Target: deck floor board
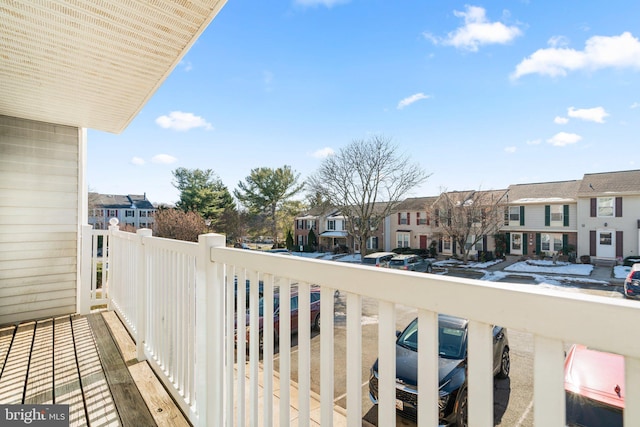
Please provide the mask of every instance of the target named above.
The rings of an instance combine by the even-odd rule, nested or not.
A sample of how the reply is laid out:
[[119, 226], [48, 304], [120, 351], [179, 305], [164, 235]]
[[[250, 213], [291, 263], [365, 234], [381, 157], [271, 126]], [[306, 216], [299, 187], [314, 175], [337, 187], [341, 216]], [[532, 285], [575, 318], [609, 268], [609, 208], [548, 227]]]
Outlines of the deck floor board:
[[[77, 427], [89, 426], [93, 427], [130, 426], [156, 427], [162, 425], [190, 426], [183, 418], [166, 416], [173, 413], [169, 408], [174, 402], [165, 402], [166, 390], [152, 388], [149, 384], [155, 377], [151, 373], [145, 380], [144, 375], [136, 374], [137, 380], [131, 375], [146, 366], [151, 371], [146, 362], [139, 362], [131, 358], [131, 348], [135, 349], [135, 345], [128, 343], [127, 360], [123, 360], [116, 337], [111, 334], [111, 326], [107, 325], [101, 312], [85, 316], [69, 315], [12, 325], [0, 325], [0, 404], [68, 404], [70, 426]], [[147, 404], [153, 404], [154, 411], [165, 412], [162, 422], [155, 420]], [[147, 393], [158, 393], [158, 396], [142, 396], [140, 386]], [[118, 322], [117, 316], [111, 316], [111, 322]]]

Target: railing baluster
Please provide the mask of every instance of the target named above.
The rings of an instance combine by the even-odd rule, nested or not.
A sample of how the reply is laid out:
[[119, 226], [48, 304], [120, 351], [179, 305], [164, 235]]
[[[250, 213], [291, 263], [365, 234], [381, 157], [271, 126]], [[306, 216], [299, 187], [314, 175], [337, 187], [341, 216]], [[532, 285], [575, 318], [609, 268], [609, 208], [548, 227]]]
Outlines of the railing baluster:
[[469, 411], [468, 414], [469, 426], [474, 427], [478, 426], [491, 427], [494, 425], [493, 408], [493, 363], [492, 326], [488, 324], [475, 321], [469, 321], [468, 330], [468, 404]]
[[564, 371], [564, 353], [562, 341], [536, 335], [534, 341], [534, 426], [559, 427], [566, 425], [565, 408]]
[[321, 323], [320, 328], [321, 334], [320, 338], [321, 342], [321, 365], [320, 369], [321, 377], [321, 421], [322, 425], [331, 427], [333, 423], [334, 386], [334, 301], [335, 289], [329, 288], [324, 285], [321, 289], [321, 296], [320, 300], [321, 306], [320, 314], [321, 318]]
[[[346, 362], [347, 380], [347, 424], [351, 427], [362, 426], [362, 318], [362, 297], [354, 293], [347, 293], [347, 340], [347, 358]], [[321, 333], [325, 329], [323, 324], [321, 324]]]
[[237, 305], [236, 316], [237, 350], [237, 395], [236, 399], [237, 407], [237, 425], [242, 426], [246, 426], [246, 407], [245, 403], [246, 395], [246, 316], [247, 309], [246, 304], [246, 287], [245, 283], [246, 277], [245, 270], [238, 267], [234, 269], [234, 286], [237, 290], [236, 307]]
[[395, 407], [396, 364], [395, 351], [395, 337], [396, 323], [395, 306], [393, 303], [385, 301], [379, 301], [379, 323], [378, 352], [379, 356], [378, 361], [379, 388], [378, 425], [383, 426], [391, 426], [395, 425], [396, 414]]
[[234, 423], [234, 405], [235, 401], [234, 396], [235, 354], [235, 336], [234, 331], [235, 327], [234, 322], [236, 308], [234, 300], [235, 296], [234, 283], [233, 278], [235, 274], [234, 268], [226, 264], [225, 270], [226, 305], [225, 312], [226, 325], [225, 364], [225, 423], [226, 427], [233, 427]]
[[[310, 289], [309, 284], [301, 281], [298, 285], [298, 347], [299, 351], [298, 356], [299, 413], [299, 419], [298, 423], [299, 427], [308, 427], [310, 420], [310, 371], [311, 367], [310, 358], [310, 297], [309, 293]], [[280, 314], [287, 315], [285, 311]]]
[[[258, 427], [259, 417], [259, 343], [260, 339], [259, 324], [259, 315], [258, 306], [259, 302], [258, 295], [257, 276], [256, 272], [252, 270], [249, 274], [250, 288], [250, 305], [249, 309], [250, 321], [250, 342], [249, 355], [250, 377], [250, 425], [254, 427]], [[242, 286], [246, 286], [245, 282]]]
[[[264, 320], [263, 329], [263, 415], [264, 425], [270, 426], [273, 422], [273, 372], [274, 337], [273, 282], [273, 275], [262, 275], [263, 287], [263, 318]], [[259, 280], [256, 284], [259, 288]]]
[[418, 424], [420, 427], [425, 426], [434, 426], [438, 424], [438, 400], [439, 396], [438, 389], [438, 351], [439, 347], [438, 336], [438, 320], [437, 313], [420, 310], [418, 314], [418, 353], [421, 355], [418, 359]]
[[[291, 321], [290, 316], [279, 316], [279, 346], [280, 364], [279, 368], [280, 382], [280, 405], [279, 409], [280, 417], [280, 427], [290, 426], [290, 410], [291, 364], [291, 338], [290, 334], [285, 332], [291, 330]], [[281, 279], [281, 283], [279, 289], [279, 299], [280, 313], [290, 313], [290, 298], [285, 297], [291, 294], [291, 283], [289, 278]]]

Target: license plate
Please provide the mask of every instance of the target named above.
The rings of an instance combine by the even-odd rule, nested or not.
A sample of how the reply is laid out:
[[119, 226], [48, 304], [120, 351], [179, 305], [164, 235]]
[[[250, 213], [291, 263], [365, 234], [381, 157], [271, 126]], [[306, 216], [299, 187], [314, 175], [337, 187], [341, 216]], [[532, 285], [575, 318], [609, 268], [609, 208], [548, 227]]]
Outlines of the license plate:
[[403, 409], [403, 401], [396, 399], [395, 401], [395, 405], [396, 409], [402, 411]]

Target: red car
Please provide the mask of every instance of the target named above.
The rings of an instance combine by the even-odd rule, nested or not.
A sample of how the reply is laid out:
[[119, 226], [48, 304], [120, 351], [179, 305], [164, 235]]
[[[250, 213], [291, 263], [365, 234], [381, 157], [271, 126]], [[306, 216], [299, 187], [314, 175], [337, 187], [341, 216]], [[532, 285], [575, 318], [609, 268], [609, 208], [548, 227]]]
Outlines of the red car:
[[[320, 289], [310, 289], [310, 320], [312, 330], [320, 330]], [[291, 333], [297, 333], [298, 329], [298, 294], [297, 290], [292, 290], [290, 304], [291, 328]], [[274, 294], [274, 342], [278, 342], [279, 335], [280, 309], [280, 294]], [[263, 326], [264, 304], [264, 298], [260, 298], [259, 303], [259, 326], [260, 348], [263, 348]], [[246, 341], [249, 344], [250, 332], [247, 328]], [[249, 325], [250, 313], [247, 313], [246, 320], [246, 324]]]
[[610, 427], [623, 426], [623, 415], [625, 390], [624, 375], [624, 356], [595, 350], [582, 345], [573, 345], [568, 354], [565, 361], [566, 421], [567, 426], [596, 427]]

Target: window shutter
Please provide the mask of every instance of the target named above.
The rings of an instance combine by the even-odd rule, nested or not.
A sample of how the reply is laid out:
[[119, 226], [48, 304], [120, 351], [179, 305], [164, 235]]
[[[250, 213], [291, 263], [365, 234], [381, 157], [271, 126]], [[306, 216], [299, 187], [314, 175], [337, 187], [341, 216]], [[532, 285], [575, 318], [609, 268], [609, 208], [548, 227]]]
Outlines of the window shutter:
[[407, 225], [410, 225], [410, 212], [407, 212]]
[[616, 257], [622, 257], [623, 255], [623, 231], [616, 231]]
[[397, 222], [399, 226], [401, 223], [401, 214], [402, 213], [398, 212], [398, 215]]
[[420, 212], [416, 212], [416, 225], [420, 225]]
[[540, 233], [536, 233], [535, 236], [536, 241], [535, 246], [536, 244], [535, 249], [536, 253], [540, 253], [541, 249], [541, 235]]
[[[568, 238], [569, 238], [568, 234], [564, 234], [562, 235], [563, 247], [563, 252], [565, 252], [568, 248], [569, 243], [568, 242]], [[564, 255], [568, 255], [568, 253], [564, 253]]]
[[569, 218], [569, 205], [563, 205], [563, 226], [567, 227], [570, 225]]
[[482, 242], [483, 249], [481, 249], [485, 252], [486, 252], [488, 247], [487, 240], [487, 235], [484, 235], [483, 238]]
[[590, 217], [596, 217], [597, 215], [597, 199], [595, 198], [591, 198], [590, 201]]
[[511, 246], [511, 244], [510, 233], [505, 233], [506, 237], [506, 254], [510, 254]]
[[545, 226], [550, 226], [550, 220], [551, 214], [550, 209], [550, 205], [545, 205]]
[[615, 217], [622, 217], [623, 212], [622, 209], [622, 197], [616, 197], [615, 200]]
[[426, 214], [426, 225], [430, 225], [430, 216], [428, 212]]
[[589, 255], [592, 256], [596, 256], [596, 231], [594, 230], [590, 230], [590, 251]]
[[525, 208], [524, 206], [520, 206], [520, 225], [523, 226], [525, 225], [525, 216], [524, 218], [525, 212]]
[[528, 253], [528, 237], [527, 233], [523, 233], [523, 246], [522, 244], [523, 251], [523, 255], [527, 255]]

